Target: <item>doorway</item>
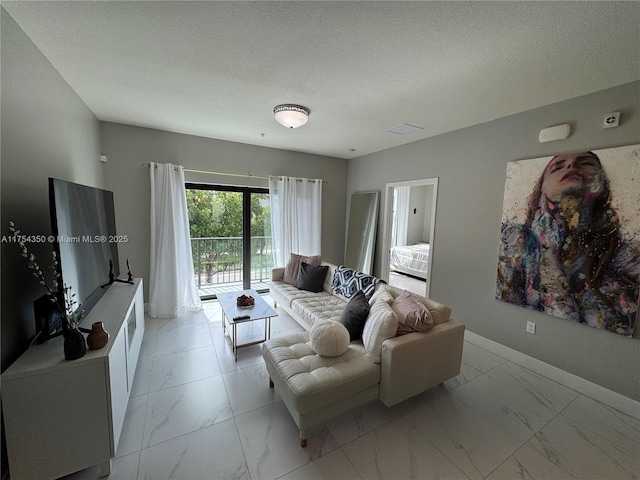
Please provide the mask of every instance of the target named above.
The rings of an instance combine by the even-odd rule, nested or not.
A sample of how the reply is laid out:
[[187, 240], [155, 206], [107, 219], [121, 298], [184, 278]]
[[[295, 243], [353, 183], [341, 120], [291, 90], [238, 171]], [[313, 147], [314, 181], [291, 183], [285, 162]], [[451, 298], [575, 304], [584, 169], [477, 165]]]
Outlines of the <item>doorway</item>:
[[268, 189], [258, 188], [186, 183], [186, 191], [195, 278], [199, 294], [202, 300], [217, 299], [217, 293], [230, 292], [252, 288], [260, 293], [268, 291], [273, 263], [272, 251], [271, 220]]
[[385, 187], [385, 201], [381, 277], [391, 285], [428, 297], [430, 293], [432, 266], [433, 262], [438, 178], [426, 179], [389, 183]]

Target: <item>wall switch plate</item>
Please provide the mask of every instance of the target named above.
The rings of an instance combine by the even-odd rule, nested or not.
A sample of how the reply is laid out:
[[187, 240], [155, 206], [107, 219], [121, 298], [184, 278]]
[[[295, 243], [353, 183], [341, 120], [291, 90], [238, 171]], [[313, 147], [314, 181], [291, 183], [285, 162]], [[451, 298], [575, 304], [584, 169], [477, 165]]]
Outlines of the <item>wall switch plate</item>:
[[619, 126], [620, 112], [616, 112], [608, 114], [604, 117], [603, 124], [603, 128], [612, 128], [617, 127]]
[[528, 321], [527, 320], [526, 328], [526, 332], [531, 334], [535, 334], [536, 325], [534, 322]]

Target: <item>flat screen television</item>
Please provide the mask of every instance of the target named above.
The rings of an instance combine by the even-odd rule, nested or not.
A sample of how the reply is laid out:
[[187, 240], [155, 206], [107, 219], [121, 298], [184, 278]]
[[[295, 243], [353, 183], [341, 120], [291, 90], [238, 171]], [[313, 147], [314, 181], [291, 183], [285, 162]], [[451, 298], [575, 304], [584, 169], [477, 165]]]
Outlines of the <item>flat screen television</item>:
[[59, 286], [66, 285], [71, 287], [78, 303], [75, 307], [84, 310], [85, 317], [106, 291], [110, 280], [110, 272], [116, 279], [119, 274], [119, 266], [113, 193], [109, 191], [57, 179], [49, 177], [49, 192], [52, 233], [54, 237], [54, 248], [58, 257]]

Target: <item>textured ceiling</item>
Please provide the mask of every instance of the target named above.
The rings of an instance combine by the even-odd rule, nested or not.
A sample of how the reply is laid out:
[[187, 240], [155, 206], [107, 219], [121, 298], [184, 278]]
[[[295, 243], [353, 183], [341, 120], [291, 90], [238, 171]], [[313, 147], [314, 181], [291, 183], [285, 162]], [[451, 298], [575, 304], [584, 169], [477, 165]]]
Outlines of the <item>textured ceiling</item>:
[[[24, 2], [2, 1], [2, 5], [100, 120], [343, 158], [356, 157], [640, 79], [640, 2], [269, 2], [152, 2], [78, 1]], [[290, 131], [275, 122], [271, 110], [279, 103], [298, 103], [311, 109], [309, 124]], [[422, 127], [404, 136], [386, 131], [404, 123]]]

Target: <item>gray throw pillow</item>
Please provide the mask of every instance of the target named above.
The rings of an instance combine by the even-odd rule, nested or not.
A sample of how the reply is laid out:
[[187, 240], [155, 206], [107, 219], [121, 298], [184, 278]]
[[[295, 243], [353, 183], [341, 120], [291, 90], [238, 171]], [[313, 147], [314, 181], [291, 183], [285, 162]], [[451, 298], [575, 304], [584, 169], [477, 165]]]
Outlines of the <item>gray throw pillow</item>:
[[296, 288], [313, 292], [319, 292], [323, 291], [323, 287], [326, 275], [329, 268], [328, 266], [315, 266], [302, 262], [300, 266], [300, 270], [298, 278], [295, 284]]
[[347, 329], [349, 331], [350, 341], [359, 340], [362, 336], [364, 326], [370, 311], [370, 305], [365, 295], [362, 291], [358, 291], [350, 300], [341, 314], [340, 321]]

